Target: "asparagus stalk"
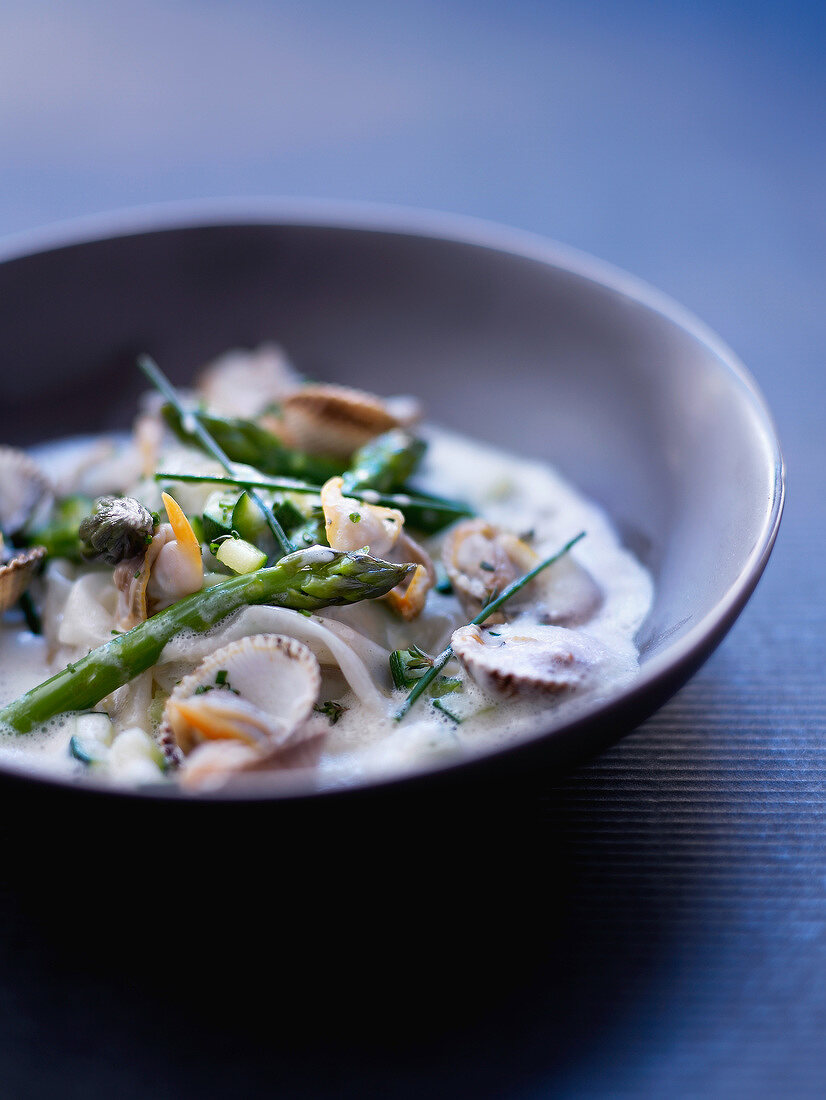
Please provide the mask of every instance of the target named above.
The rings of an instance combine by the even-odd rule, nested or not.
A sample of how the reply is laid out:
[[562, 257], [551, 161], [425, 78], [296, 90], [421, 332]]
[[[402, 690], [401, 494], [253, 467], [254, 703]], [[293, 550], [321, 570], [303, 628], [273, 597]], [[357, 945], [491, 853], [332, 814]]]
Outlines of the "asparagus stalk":
[[[288, 448], [271, 432], [252, 421], [236, 418], [226, 418], [199, 412], [192, 415], [203, 426], [231, 460], [253, 466], [269, 474], [311, 478], [323, 481], [342, 472], [342, 465], [326, 458]], [[163, 406], [162, 415], [171, 429], [183, 442], [206, 449], [188, 415], [170, 403]]]
[[342, 492], [346, 496], [353, 496], [357, 490], [371, 489], [382, 492], [388, 492], [402, 487], [417, 467], [426, 449], [426, 443], [401, 429], [393, 429], [370, 441], [353, 455], [350, 469], [343, 474]]
[[184, 599], [96, 649], [0, 710], [0, 726], [22, 734], [63, 711], [87, 709], [156, 663], [165, 645], [181, 631], [203, 632], [244, 605], [265, 603], [286, 608], [312, 611], [329, 605], [353, 603], [382, 596], [404, 580], [416, 567], [412, 564], [389, 563], [360, 552], [341, 552], [313, 548], [284, 556], [276, 566], [232, 578]]
[[[585, 536], [585, 532], [581, 531], [558, 551], [542, 561], [533, 569], [507, 586], [502, 593], [486, 605], [478, 615], [471, 620], [471, 625], [481, 625], [510, 598], [536, 577], [540, 573], [565, 555]], [[433, 681], [453, 655], [452, 644], [449, 645], [436, 657], [428, 670], [418, 679], [404, 702], [394, 714], [394, 720], [399, 721], [407, 714], [411, 707]]]

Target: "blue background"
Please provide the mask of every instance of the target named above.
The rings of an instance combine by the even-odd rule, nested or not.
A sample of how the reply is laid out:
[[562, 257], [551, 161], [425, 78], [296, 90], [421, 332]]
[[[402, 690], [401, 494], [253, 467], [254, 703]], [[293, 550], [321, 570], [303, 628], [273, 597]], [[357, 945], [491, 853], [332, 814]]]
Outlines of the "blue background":
[[[295, 1054], [278, 1070], [290, 1095], [619, 1096], [820, 1096], [826, 1089], [826, 896], [824, 616], [824, 350], [826, 346], [826, 18], [822, 4], [739, 3], [388, 3], [49, 3], [7, 0], [0, 13], [0, 234], [80, 214], [181, 197], [280, 194], [377, 200], [477, 215], [535, 230], [607, 258], [671, 293], [719, 331], [751, 368], [774, 410], [790, 471], [789, 503], [776, 554], [750, 607], [710, 664], [665, 710], [602, 759], [575, 772], [536, 804], [549, 847], [563, 833], [574, 872], [570, 907], [578, 930], [563, 981], [545, 964], [502, 1004], [494, 998], [479, 1021], [380, 1056], [373, 1049], [355, 1065], [338, 1051], [338, 1072]], [[12, 1095], [53, 1095], [57, 1073], [69, 1095], [87, 1095], [95, 1083], [128, 1096], [184, 1094], [185, 1088], [156, 1091], [176, 1059], [174, 1046], [134, 1030], [134, 1015], [153, 1011], [146, 999], [127, 1007], [109, 986], [74, 982], [72, 1012], [59, 1006], [12, 893], [6, 893], [0, 961], [0, 1069]], [[72, 1019], [119, 1051], [131, 1042], [136, 1064], [119, 1076], [116, 1059], [64, 1056], [57, 1065], [41, 1058], [44, 1045]], [[208, 1077], [192, 1069], [192, 1094], [231, 1095], [236, 1078], [223, 1063]], [[266, 1055], [246, 1049], [243, 1057], [263, 1071]]]

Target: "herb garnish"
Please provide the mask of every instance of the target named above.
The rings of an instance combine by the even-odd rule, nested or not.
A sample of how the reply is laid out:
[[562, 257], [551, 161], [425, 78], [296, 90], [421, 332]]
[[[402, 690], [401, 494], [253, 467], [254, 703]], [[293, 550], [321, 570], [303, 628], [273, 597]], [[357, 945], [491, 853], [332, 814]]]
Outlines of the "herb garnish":
[[335, 725], [341, 717], [349, 708], [335, 701], [329, 700], [322, 704], [318, 704], [313, 707], [313, 711], [323, 714], [328, 717], [331, 725]]
[[457, 724], [462, 724], [463, 718], [460, 717], [452, 712], [439, 698], [433, 700], [433, 706]]

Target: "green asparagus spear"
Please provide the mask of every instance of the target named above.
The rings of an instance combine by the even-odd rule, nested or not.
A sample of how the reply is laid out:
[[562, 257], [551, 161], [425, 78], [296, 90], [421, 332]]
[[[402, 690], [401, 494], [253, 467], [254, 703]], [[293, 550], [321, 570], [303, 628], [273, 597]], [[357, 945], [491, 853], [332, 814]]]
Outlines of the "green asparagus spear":
[[244, 605], [265, 603], [309, 612], [333, 604], [352, 603], [384, 595], [407, 577], [415, 565], [389, 563], [358, 552], [348, 553], [312, 548], [283, 557], [276, 566], [240, 575], [184, 599], [95, 650], [0, 710], [0, 725], [20, 734], [64, 711], [91, 708], [104, 697], [156, 663], [165, 645], [181, 631], [203, 632]]
[[389, 492], [402, 487], [417, 467], [426, 449], [426, 443], [401, 429], [393, 429], [370, 441], [353, 455], [350, 469], [343, 474], [342, 493], [348, 496], [359, 490], [371, 489], [381, 492]]
[[[322, 482], [342, 472], [342, 465], [326, 458], [312, 455], [285, 447], [274, 434], [251, 421], [237, 418], [225, 418], [198, 412], [199, 420], [231, 461], [253, 466], [268, 474], [311, 479]], [[182, 441], [203, 449], [196, 433], [188, 429], [184, 419], [171, 403], [162, 406], [162, 414], [168, 425]]]

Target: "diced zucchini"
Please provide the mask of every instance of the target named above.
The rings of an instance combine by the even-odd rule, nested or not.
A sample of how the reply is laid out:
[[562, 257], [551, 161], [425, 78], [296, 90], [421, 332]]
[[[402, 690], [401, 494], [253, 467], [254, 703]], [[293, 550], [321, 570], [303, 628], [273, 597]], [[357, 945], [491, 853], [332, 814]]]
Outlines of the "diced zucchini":
[[248, 493], [244, 490], [239, 497], [232, 512], [231, 523], [232, 527], [245, 541], [258, 545], [271, 534], [264, 515], [259, 507]]
[[91, 712], [78, 713], [76, 721], [76, 734], [84, 739], [92, 738], [107, 746], [111, 744], [114, 736], [114, 728], [109, 715], [103, 712]]
[[187, 517], [194, 534], [200, 543], [203, 543], [207, 541], [205, 536], [203, 519], [201, 515], [193, 514]]
[[244, 539], [226, 538], [217, 549], [216, 556], [220, 562], [238, 574], [243, 574], [251, 572], [264, 566], [268, 556], [257, 547]]
[[[255, 544], [270, 554], [275, 552], [275, 540], [263, 512], [246, 490], [238, 499], [232, 514], [232, 528], [244, 539]], [[304, 517], [294, 504], [282, 494], [270, 494], [260, 493], [261, 496], [271, 509], [275, 518], [284, 530], [288, 532], [304, 521]]]
[[[306, 515], [296, 504], [294, 499], [290, 499], [286, 494], [276, 494], [272, 506], [274, 515], [285, 531], [289, 531], [304, 521]], [[312, 500], [317, 499], [312, 496]]]
[[233, 512], [238, 500], [238, 493], [227, 494], [224, 490], [218, 490], [209, 496], [206, 502], [203, 513], [203, 529], [204, 541], [210, 542], [223, 535], [231, 533]]
[[114, 735], [114, 728], [108, 715], [101, 712], [85, 712], [77, 714], [74, 718], [75, 732], [69, 743], [69, 751], [71, 756], [88, 766], [100, 764], [105, 760]]

